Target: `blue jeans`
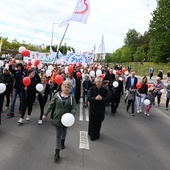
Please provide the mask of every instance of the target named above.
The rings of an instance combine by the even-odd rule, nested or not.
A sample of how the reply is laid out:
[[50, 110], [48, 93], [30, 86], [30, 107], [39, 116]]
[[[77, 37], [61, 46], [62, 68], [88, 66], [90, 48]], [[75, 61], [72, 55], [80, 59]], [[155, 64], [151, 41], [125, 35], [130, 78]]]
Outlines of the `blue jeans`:
[[13, 113], [14, 115], [15, 104], [17, 96], [19, 95], [20, 100], [19, 109], [21, 112], [22, 108], [22, 90], [20, 89], [15, 89], [14, 87], [13, 92], [13, 94], [11, 106], [10, 113]]
[[83, 103], [86, 103], [87, 101], [87, 97], [88, 91], [83, 90]]

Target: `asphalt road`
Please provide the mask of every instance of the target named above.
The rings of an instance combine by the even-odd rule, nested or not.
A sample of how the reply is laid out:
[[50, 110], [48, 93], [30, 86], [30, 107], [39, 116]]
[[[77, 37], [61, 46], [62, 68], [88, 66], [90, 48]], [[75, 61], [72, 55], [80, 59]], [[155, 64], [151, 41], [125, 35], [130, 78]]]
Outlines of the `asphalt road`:
[[[2, 114], [2, 123], [0, 127], [0, 170], [170, 170], [170, 132], [170, 112], [165, 110], [164, 103], [159, 107], [156, 106], [152, 108], [150, 116], [148, 117], [143, 114], [136, 114], [135, 118], [125, 111], [125, 104], [123, 98], [118, 109], [116, 116], [111, 116], [110, 111], [110, 107], [106, 107], [106, 114], [101, 131], [101, 138], [96, 141], [90, 141], [87, 136], [88, 120], [88, 109], [83, 108], [80, 104], [77, 107], [76, 121], [74, 125], [68, 129], [68, 133], [66, 141], [66, 148], [60, 152], [61, 158], [58, 163], [55, 163], [53, 159], [55, 148], [55, 129], [51, 122], [50, 115], [42, 125], [38, 125], [37, 123], [39, 116], [39, 110], [38, 102], [35, 102], [32, 114], [32, 118], [30, 122], [25, 122], [22, 126], [18, 126], [19, 115], [17, 112], [15, 118], [8, 119], [5, 115], [9, 112], [5, 110]], [[18, 102], [16, 105], [16, 111], [18, 107]]]

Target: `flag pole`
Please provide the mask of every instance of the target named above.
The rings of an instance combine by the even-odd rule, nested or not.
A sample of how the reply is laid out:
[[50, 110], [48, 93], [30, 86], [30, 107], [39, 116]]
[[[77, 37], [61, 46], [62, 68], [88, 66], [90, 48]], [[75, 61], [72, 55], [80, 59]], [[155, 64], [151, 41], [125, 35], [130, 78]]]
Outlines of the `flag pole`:
[[69, 23], [66, 28], [62, 38], [58, 47], [56, 56], [55, 57], [53, 65], [54, 64], [55, 64], [56, 59], [58, 59], [59, 51], [60, 48], [63, 40], [67, 31], [67, 30], [69, 26]]

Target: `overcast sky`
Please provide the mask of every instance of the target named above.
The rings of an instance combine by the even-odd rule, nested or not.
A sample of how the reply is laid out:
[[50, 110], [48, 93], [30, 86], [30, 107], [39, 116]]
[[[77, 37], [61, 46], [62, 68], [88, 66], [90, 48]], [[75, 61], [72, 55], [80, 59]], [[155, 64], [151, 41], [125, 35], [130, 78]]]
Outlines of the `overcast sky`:
[[[124, 45], [124, 39], [129, 29], [134, 29], [142, 34], [147, 31], [149, 26], [149, 22], [152, 18], [151, 14], [156, 8], [156, 0], [90, 0], [90, 14], [88, 19], [87, 24], [71, 21], [67, 31], [63, 42], [81, 52], [86, 51], [91, 51], [96, 43], [96, 52], [98, 52], [98, 48], [101, 42], [102, 34], [104, 35], [105, 52], [112, 52]], [[52, 29], [54, 22], [54, 33], [53, 44], [58, 44], [63, 36], [66, 27], [58, 27], [59, 23], [68, 18], [73, 12], [78, 1], [79, 0], [46, 0], [48, 1], [40, 0], [5, 0], [0, 2], [0, 36], [4, 37], [8, 37], [9, 41], [15, 38], [21, 43], [24, 39], [27, 43], [36, 44], [40, 44], [51, 45]]]

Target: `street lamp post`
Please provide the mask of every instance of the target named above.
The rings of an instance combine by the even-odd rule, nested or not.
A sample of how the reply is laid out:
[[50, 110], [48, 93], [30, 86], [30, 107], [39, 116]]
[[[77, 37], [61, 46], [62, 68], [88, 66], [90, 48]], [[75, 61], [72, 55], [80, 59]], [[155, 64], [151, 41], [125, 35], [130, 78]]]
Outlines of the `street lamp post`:
[[54, 26], [55, 24], [59, 24], [61, 23], [57, 23], [53, 22], [52, 30], [51, 43], [51, 48], [53, 44], [53, 40], [54, 30]]

